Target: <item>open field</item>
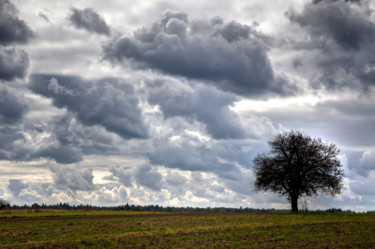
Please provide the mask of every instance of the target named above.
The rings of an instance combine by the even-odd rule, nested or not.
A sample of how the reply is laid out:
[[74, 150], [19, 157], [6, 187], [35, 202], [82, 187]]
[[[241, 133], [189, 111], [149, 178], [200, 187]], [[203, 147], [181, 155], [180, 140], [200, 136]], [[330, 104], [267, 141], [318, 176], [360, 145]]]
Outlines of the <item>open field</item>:
[[57, 212], [9, 213], [0, 213], [0, 248], [328, 248], [375, 248], [375, 214], [349, 214], [345, 213], [337, 214], [249, 214], [227, 213], [172, 213], [108, 211], [88, 211]]

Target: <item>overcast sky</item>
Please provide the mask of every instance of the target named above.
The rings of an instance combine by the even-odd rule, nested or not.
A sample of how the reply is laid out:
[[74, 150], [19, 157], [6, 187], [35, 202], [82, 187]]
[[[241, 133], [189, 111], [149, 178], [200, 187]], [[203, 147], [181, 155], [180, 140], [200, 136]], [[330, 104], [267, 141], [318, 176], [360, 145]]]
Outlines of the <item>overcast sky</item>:
[[252, 160], [256, 154], [268, 150], [267, 140], [280, 131], [296, 130], [339, 146], [345, 176], [343, 193], [337, 197], [323, 196], [308, 199], [310, 209], [324, 209], [332, 207], [360, 211], [375, 210], [375, 13], [375, 3], [368, 0], [287, 0], [253, 1], [236, 0], [178, 1], [172, 0], [142, 1], [99, 1], [0, 0], [0, 196], [11, 200], [11, 204], [58, 203], [105, 205], [138, 204], [157, 204], [165, 206], [215, 206], [269, 208], [289, 208], [288, 200], [273, 193], [253, 192]]

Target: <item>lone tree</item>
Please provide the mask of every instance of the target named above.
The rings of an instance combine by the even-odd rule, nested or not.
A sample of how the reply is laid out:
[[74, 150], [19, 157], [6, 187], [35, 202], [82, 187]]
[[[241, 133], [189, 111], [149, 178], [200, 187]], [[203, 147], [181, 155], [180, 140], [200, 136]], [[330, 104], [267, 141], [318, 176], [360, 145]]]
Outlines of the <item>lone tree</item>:
[[298, 212], [298, 199], [303, 196], [316, 196], [319, 192], [332, 195], [341, 194], [343, 174], [342, 166], [340, 161], [337, 157], [340, 151], [336, 145], [324, 143], [319, 139], [314, 139], [297, 131], [292, 131], [276, 135], [267, 143], [272, 147], [268, 154], [263, 153], [257, 155], [254, 159], [254, 169], [256, 177], [255, 186], [256, 191], [263, 190], [265, 191], [270, 190], [286, 197], [291, 203], [292, 212]]

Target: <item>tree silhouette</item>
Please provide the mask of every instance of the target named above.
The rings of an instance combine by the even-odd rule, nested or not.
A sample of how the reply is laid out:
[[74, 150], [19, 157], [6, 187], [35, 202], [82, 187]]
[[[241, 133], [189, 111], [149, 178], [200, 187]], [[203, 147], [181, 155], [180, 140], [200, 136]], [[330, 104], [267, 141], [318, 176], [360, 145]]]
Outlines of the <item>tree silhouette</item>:
[[9, 201], [5, 199], [1, 198], [0, 199], [0, 210], [5, 209], [7, 209], [9, 205]]
[[256, 191], [263, 190], [265, 191], [270, 190], [286, 197], [291, 203], [292, 212], [298, 212], [298, 199], [303, 196], [316, 196], [319, 192], [332, 195], [340, 194], [342, 187], [342, 180], [344, 176], [341, 163], [337, 157], [340, 151], [336, 145], [332, 144], [324, 143], [319, 139], [314, 139], [297, 131], [292, 131], [275, 135], [268, 143], [271, 148], [270, 152], [266, 154], [265, 153], [259, 154], [254, 158], [254, 171], [256, 176], [255, 187]]

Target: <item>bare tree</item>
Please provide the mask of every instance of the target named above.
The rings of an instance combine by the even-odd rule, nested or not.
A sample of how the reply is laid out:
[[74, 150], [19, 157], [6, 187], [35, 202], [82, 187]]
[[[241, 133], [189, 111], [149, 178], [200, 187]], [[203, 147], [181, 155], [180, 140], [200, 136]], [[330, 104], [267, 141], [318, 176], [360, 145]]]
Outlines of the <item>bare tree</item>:
[[254, 170], [256, 177], [255, 186], [255, 190], [270, 190], [286, 197], [290, 201], [293, 212], [298, 212], [298, 199], [303, 196], [316, 196], [319, 192], [333, 196], [340, 193], [343, 186], [342, 181], [344, 175], [341, 163], [337, 156], [340, 151], [336, 145], [332, 144], [324, 143], [319, 139], [314, 139], [299, 132], [293, 131], [275, 135], [268, 143], [271, 148], [270, 152], [266, 154], [258, 154], [254, 159]]

